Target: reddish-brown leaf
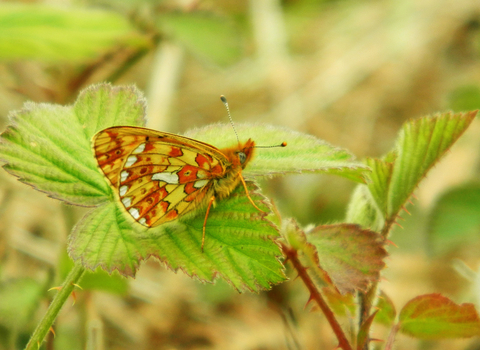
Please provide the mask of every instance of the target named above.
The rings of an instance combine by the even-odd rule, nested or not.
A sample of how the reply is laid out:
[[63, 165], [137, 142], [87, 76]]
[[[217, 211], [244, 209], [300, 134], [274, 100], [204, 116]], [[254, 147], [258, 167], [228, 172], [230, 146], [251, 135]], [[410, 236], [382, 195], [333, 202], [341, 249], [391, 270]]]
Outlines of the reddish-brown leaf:
[[320, 268], [327, 272], [333, 283], [342, 294], [356, 291], [357, 290], [366, 290], [371, 283], [378, 280], [380, 276], [380, 271], [384, 268], [385, 264], [383, 260], [386, 257], [387, 253], [384, 247], [384, 240], [378, 233], [368, 230], [362, 229], [360, 226], [352, 224], [339, 224], [335, 225], [325, 225], [317, 227], [307, 235], [308, 242], [314, 245], [317, 251]]
[[458, 305], [451, 300], [439, 294], [428, 294], [419, 296], [409, 301], [403, 308], [400, 313], [399, 318], [400, 332], [417, 338], [424, 339], [465, 338], [480, 335], [480, 320], [477, 312], [473, 304], [467, 303]]

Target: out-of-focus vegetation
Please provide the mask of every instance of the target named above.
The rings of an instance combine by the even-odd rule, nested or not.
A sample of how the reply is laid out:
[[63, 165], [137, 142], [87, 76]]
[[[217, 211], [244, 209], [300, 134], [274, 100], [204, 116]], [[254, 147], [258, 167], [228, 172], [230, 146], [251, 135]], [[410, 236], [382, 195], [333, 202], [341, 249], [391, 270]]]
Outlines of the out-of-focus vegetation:
[[[25, 101], [72, 103], [81, 89], [94, 82], [133, 83], [148, 94], [148, 127], [178, 133], [213, 122], [226, 122], [225, 110], [218, 98], [221, 93], [228, 97], [234, 120], [271, 123], [309, 133], [350, 150], [360, 158], [381, 155], [390, 149], [403, 121], [438, 111], [480, 109], [480, 3], [476, 0], [415, 1], [411, 0], [373, 1], [255, 0], [247, 1], [106, 1], [36, 2], [0, 2], [0, 124], [5, 128], [9, 111], [19, 110]], [[267, 293], [239, 295], [223, 283], [203, 285], [181, 274], [172, 274], [153, 260], [143, 265], [136, 279], [102, 278], [99, 273], [85, 277], [75, 305], [67, 305], [57, 319], [55, 346], [60, 349], [83, 349], [85, 339], [97, 339], [107, 349], [306, 349], [335, 348], [335, 338], [319, 313], [302, 310], [309, 295], [299, 282], [284, 283]], [[480, 295], [477, 270], [480, 259], [480, 197], [478, 193], [480, 126], [477, 120], [451, 151], [420, 186], [404, 220], [391, 237], [398, 247], [392, 246], [382, 287], [398, 308], [419, 293], [441, 292], [460, 302], [477, 302]], [[53, 293], [45, 290], [61, 283], [71, 264], [65, 253], [67, 235], [83, 212], [55, 201], [21, 184], [2, 170], [0, 180], [0, 349], [22, 349]], [[340, 178], [301, 175], [274, 179], [264, 184], [265, 193], [274, 199], [284, 217], [293, 216], [303, 223], [330, 223], [343, 218], [354, 184]], [[462, 349], [478, 347], [478, 340], [421, 342], [402, 336], [397, 339], [397, 349]], [[374, 329], [376, 339], [386, 339], [384, 329]]]

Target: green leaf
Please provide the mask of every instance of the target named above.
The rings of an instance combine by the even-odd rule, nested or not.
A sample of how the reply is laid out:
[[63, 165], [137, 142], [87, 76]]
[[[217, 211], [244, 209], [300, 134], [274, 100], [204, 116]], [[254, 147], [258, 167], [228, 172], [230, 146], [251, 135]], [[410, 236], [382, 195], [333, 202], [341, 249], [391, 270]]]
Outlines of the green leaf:
[[240, 58], [241, 50], [241, 45], [239, 32], [227, 19], [215, 16], [210, 13], [192, 12], [188, 13], [173, 13], [162, 15], [157, 24], [161, 31], [165, 33], [174, 40], [182, 44], [188, 50], [198, 57], [220, 65], [227, 65], [233, 63]]
[[400, 331], [405, 334], [418, 338], [428, 340], [434, 340], [450, 338], [465, 338], [480, 335], [480, 320], [473, 304], [467, 303], [459, 305], [447, 298], [439, 294], [428, 294], [419, 296], [411, 300], [404, 306], [399, 315], [399, 321]]
[[388, 204], [387, 195], [393, 170], [394, 163], [378, 159], [367, 158], [366, 163], [372, 170], [369, 177], [371, 181], [368, 184], [368, 188], [378, 209], [382, 215], [386, 215], [388, 208]]
[[308, 242], [314, 245], [317, 251], [320, 268], [327, 272], [333, 283], [341, 293], [351, 293], [357, 290], [366, 290], [372, 282], [378, 281], [380, 276], [380, 271], [384, 268], [385, 264], [383, 260], [387, 255], [384, 245], [384, 240], [379, 234], [372, 231], [361, 229], [358, 225], [348, 224], [339, 224], [335, 225], [324, 225], [316, 227], [306, 235]]
[[85, 138], [90, 141], [93, 135], [97, 132], [111, 126], [145, 126], [146, 122], [146, 100], [143, 94], [134, 86], [112, 86], [108, 84], [98, 84], [90, 87], [82, 91], [76, 101], [73, 108], [74, 112], [80, 123], [84, 132]]
[[452, 250], [459, 246], [478, 241], [480, 224], [480, 183], [470, 183], [450, 190], [441, 196], [432, 211], [430, 220], [429, 237], [433, 249], [436, 253], [440, 253]]
[[373, 198], [368, 186], [364, 185], [358, 185], [355, 189], [349, 202], [345, 221], [358, 224], [375, 232], [380, 232], [384, 226], [385, 220], [384, 215], [381, 211]]
[[[99, 266], [110, 272], [116, 270], [125, 275], [134, 275], [141, 261], [151, 256], [158, 258], [174, 271], [180, 269], [190, 276], [194, 276], [202, 281], [212, 281], [217, 274], [240, 291], [245, 290], [258, 291], [285, 280], [283, 266], [278, 259], [281, 255], [279, 248], [270, 238], [278, 236], [276, 228], [264, 218], [266, 214], [260, 212], [253, 207], [245, 193], [243, 186], [239, 186], [229, 197], [219, 202], [217, 206], [210, 211], [207, 222], [204, 252], [200, 251], [205, 210], [198, 210], [195, 216], [188, 216], [174, 222], [147, 229], [135, 222], [118, 207], [116, 203], [108, 203], [93, 210], [75, 227], [69, 242], [69, 254], [75, 260], [79, 259], [86, 268], [94, 269]], [[264, 198], [256, 192], [256, 186], [250, 183], [249, 192], [253, 201], [263, 209], [268, 209], [263, 202]]]
[[360, 327], [358, 331], [357, 340], [357, 349], [364, 349], [367, 342], [370, 341], [370, 329], [373, 322], [379, 310], [375, 310], [366, 320], [364, 320]]
[[115, 45], [146, 46], [146, 41], [135, 33], [127, 19], [113, 12], [71, 7], [57, 7], [41, 5], [24, 5], [3, 3], [0, 9], [0, 60], [33, 59], [47, 61], [76, 61], [94, 58]]
[[134, 88], [113, 88], [107, 84], [98, 84], [81, 93], [74, 107], [66, 107], [48, 104], [27, 103], [21, 111], [11, 113], [12, 125], [0, 136], [0, 158], [7, 163], [4, 167], [7, 171], [38, 190], [47, 193], [50, 197], [62, 200], [72, 204], [91, 206], [106, 201], [110, 192], [109, 187], [103, 176], [97, 168], [90, 145], [90, 139], [97, 130], [116, 123], [133, 125], [143, 118], [144, 112], [143, 96]]
[[477, 112], [472, 112], [451, 114], [453, 113], [448, 113], [441, 114], [431, 117], [426, 117], [414, 120], [406, 123], [401, 132], [396, 144], [398, 155], [393, 168], [388, 196], [387, 217], [393, 217], [405, 203], [421, 180], [431, 168], [446, 152], [464, 132], [473, 120]]
[[[265, 176], [280, 175], [290, 173], [315, 172], [339, 175], [358, 182], [365, 182], [365, 175], [370, 169], [363, 164], [355, 161], [353, 155], [347, 151], [333, 146], [312, 136], [276, 126], [256, 124], [242, 124], [234, 124], [242, 142], [248, 137], [255, 141], [257, 146], [265, 146], [280, 145], [283, 141], [288, 142], [286, 147], [256, 149], [254, 157], [243, 172], [244, 176]], [[189, 131], [186, 136], [210, 143], [218, 148], [234, 147], [237, 143], [234, 131], [230, 124], [215, 124], [202, 128]]]
[[392, 301], [388, 295], [381, 290], [376, 307], [379, 311], [376, 316], [374, 322], [377, 323], [382, 324], [388, 327], [391, 327], [395, 319], [396, 315], [396, 310], [394, 305]]
[[425, 117], [407, 122], [401, 130], [395, 149], [389, 153], [382, 159], [367, 159], [366, 164], [372, 169], [372, 173], [368, 174], [369, 181], [367, 185], [360, 185], [355, 192], [350, 203], [347, 215], [347, 221], [357, 223], [376, 231], [380, 231], [384, 227], [385, 220], [394, 221], [398, 213], [428, 171], [432, 168], [464, 132], [475, 117], [476, 111], [471, 112], [453, 114], [447, 113]]

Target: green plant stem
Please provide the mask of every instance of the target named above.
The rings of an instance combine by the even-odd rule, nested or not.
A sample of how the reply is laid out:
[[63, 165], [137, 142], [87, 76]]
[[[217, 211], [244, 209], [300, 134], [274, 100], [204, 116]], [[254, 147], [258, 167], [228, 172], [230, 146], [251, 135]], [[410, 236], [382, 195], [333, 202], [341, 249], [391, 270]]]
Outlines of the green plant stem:
[[306, 268], [302, 264], [298, 258], [298, 255], [296, 250], [284, 244], [280, 244], [284, 253], [293, 265], [302, 280], [310, 292], [310, 300], [314, 300], [318, 305], [324, 314], [331, 326], [339, 342], [338, 347], [344, 350], [353, 350], [343, 330], [335, 317], [333, 312], [323, 298], [317, 287], [308, 274]]
[[78, 284], [86, 268], [77, 263], [72, 269], [66, 279], [63, 285], [49, 306], [46, 313], [41, 321], [38, 325], [30, 339], [25, 349], [28, 350], [39, 349], [45, 337], [52, 326], [60, 310], [72, 292], [75, 286], [74, 284]]

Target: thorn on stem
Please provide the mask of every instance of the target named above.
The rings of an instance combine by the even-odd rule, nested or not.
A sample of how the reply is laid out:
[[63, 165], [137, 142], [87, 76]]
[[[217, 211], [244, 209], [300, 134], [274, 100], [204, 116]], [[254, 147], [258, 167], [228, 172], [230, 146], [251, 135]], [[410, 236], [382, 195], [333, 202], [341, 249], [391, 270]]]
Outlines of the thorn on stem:
[[49, 330], [53, 335], [55, 339], [56, 335], [56, 334], [52, 326], [49, 328]]
[[407, 214], [411, 215], [411, 213], [407, 210], [405, 206], [402, 206], [402, 208]]
[[395, 248], [399, 248], [398, 247], [394, 242], [389, 239], [386, 239], [385, 242], [387, 245], [391, 245], [395, 247]]
[[398, 222], [395, 221], [392, 223], [403, 229], [403, 225], [402, 227]]
[[310, 302], [314, 300], [314, 298], [312, 294], [310, 294], [309, 298], [304, 307], [304, 311], [310, 303]]

